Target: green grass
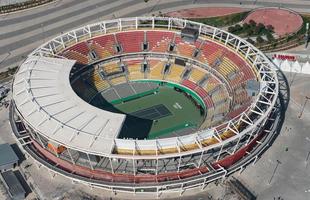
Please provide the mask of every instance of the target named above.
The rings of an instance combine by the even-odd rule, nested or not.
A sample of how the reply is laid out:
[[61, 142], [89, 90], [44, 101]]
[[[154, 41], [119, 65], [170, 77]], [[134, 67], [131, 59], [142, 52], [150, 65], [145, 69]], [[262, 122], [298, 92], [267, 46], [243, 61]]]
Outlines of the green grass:
[[224, 16], [213, 17], [205, 18], [197, 18], [191, 19], [189, 20], [195, 21], [201, 23], [207, 24], [212, 26], [219, 27], [227, 26], [235, 24], [241, 21], [246, 17], [249, 12], [240, 12], [242, 13], [237, 13]]
[[[137, 138], [141, 139], [147, 137], [145, 138], [151, 139], [171, 133], [171, 131], [179, 130], [185, 128], [198, 126], [202, 123], [203, 117], [200, 112], [192, 102], [182, 93], [176, 91], [170, 87], [163, 86], [159, 88], [158, 93], [152, 95], [148, 95], [140, 98], [137, 98], [127, 102], [115, 105], [114, 104], [114, 108], [124, 113], [130, 113], [147, 108], [151, 107], [155, 105], [161, 104], [165, 105], [172, 114], [172, 115], [161, 118], [154, 122], [151, 120], [142, 119], [135, 117], [131, 117], [128, 115], [124, 125], [125, 129], [120, 132], [120, 137], [127, 138]], [[177, 102], [182, 108], [177, 109], [174, 106]]]

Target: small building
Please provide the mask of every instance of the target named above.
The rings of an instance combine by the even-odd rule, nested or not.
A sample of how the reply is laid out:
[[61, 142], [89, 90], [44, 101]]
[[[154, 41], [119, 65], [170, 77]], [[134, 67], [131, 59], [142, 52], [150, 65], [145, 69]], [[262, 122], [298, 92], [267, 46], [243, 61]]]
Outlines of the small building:
[[8, 192], [10, 196], [13, 200], [21, 200], [25, 199], [26, 193], [22, 185], [18, 179], [13, 171], [10, 170], [2, 173], [1, 174], [1, 179]]
[[0, 144], [0, 172], [1, 172], [14, 168], [16, 166], [17, 166], [19, 160], [16, 154], [10, 145], [11, 144], [6, 143], [4, 144]]

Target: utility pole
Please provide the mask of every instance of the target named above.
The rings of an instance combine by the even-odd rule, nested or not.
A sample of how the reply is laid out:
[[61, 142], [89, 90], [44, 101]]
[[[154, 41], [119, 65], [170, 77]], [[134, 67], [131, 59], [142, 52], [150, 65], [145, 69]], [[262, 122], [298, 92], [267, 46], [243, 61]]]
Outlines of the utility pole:
[[306, 163], [306, 169], [307, 167], [310, 154], [310, 152], [309, 150], [305, 161]]
[[307, 102], [310, 98], [310, 97], [306, 96], [304, 97], [306, 98], [301, 111], [300, 115], [298, 116], [299, 120], [302, 116], [304, 110]]
[[309, 23], [306, 23], [306, 27], [305, 40], [305, 49], [307, 49], [309, 36], [308, 32], [309, 30]]

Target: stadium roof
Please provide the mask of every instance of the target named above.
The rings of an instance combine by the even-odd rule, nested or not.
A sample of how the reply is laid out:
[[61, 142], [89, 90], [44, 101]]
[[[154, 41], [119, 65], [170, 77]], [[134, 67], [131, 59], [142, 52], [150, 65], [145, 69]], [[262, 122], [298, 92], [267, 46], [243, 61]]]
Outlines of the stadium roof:
[[21, 66], [15, 77], [13, 96], [19, 112], [26, 118], [29, 125], [46, 137], [72, 148], [97, 153], [106, 154], [110, 154], [112, 150], [114, 140], [118, 135], [125, 119], [125, 115], [114, 113], [97, 108], [89, 104], [80, 98], [73, 90], [70, 84], [69, 77], [71, 68], [75, 64], [74, 60], [63, 59], [34, 56], [30, 56]]

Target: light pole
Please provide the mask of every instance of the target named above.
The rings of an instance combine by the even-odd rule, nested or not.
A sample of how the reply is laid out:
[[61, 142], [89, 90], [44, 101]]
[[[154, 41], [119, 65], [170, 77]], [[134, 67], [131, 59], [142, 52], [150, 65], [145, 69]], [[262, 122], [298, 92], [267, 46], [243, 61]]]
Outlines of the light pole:
[[277, 159], [277, 163], [272, 175], [268, 183], [269, 184], [270, 184], [278, 167], [279, 164], [283, 164], [278, 160]]
[[42, 37], [43, 45], [45, 43], [45, 39], [44, 28], [44, 24], [42, 22], [41, 27], [42, 33]]
[[310, 98], [310, 97], [306, 96], [304, 97], [306, 98], [301, 111], [300, 115], [298, 116], [299, 120], [302, 116], [304, 110], [307, 102]]
[[307, 168], [309, 156], [310, 156], [310, 152], [309, 150], [305, 161], [306, 163], [306, 168]]

